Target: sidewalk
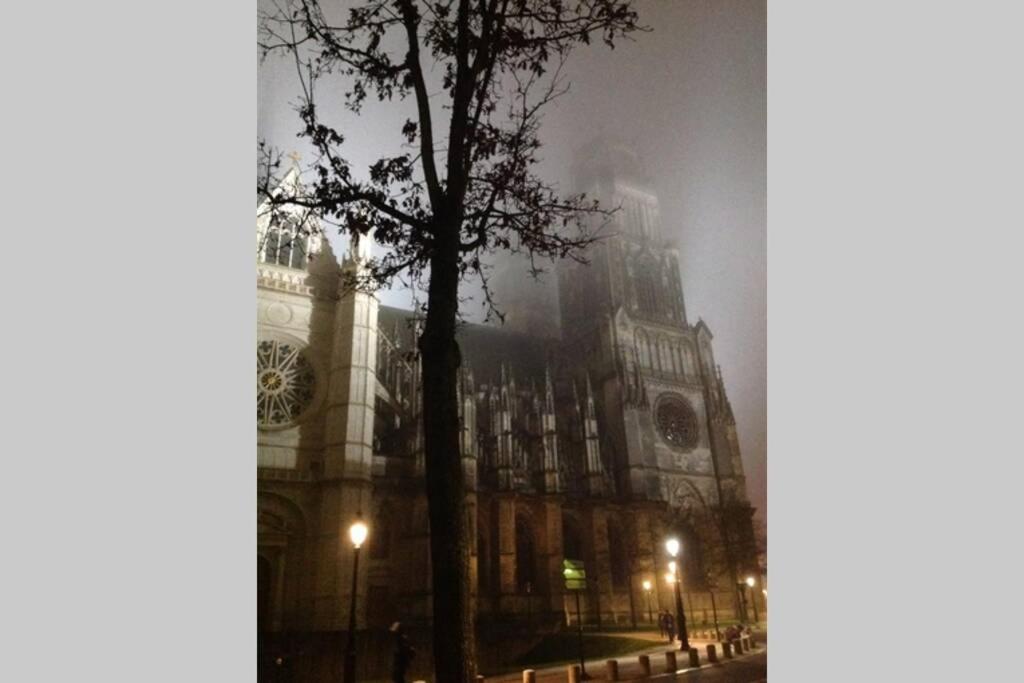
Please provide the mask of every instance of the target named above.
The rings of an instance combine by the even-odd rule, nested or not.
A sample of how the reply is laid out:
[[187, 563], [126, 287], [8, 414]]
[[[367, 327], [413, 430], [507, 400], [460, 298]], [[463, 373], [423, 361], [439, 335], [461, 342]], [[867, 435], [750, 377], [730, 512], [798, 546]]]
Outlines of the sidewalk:
[[[687, 653], [678, 651], [678, 642], [671, 646], [667, 641], [661, 641], [658, 645], [616, 658], [618, 662], [619, 680], [671, 680], [676, 676], [699, 670], [689, 666]], [[691, 646], [700, 652], [701, 669], [726, 666], [730, 660], [724, 658], [721, 646], [717, 641], [690, 637], [689, 641]], [[567, 668], [572, 664], [565, 663], [536, 670], [536, 683], [565, 683], [567, 679]], [[606, 659], [585, 660], [585, 667], [590, 681], [606, 681]], [[522, 671], [485, 678], [488, 683], [522, 683]], [[756, 650], [735, 656], [736, 660], [767, 652], [763, 632], [754, 634], [758, 646]], [[677, 669], [674, 673], [665, 673], [665, 651], [676, 651]], [[639, 659], [639, 655], [649, 655], [651, 668], [651, 676], [643, 679]], [[708, 663], [706, 645], [715, 642], [720, 663], [714, 664]], [[653, 638], [647, 633], [631, 633], [632, 637], [657, 641], [658, 633], [653, 631]]]

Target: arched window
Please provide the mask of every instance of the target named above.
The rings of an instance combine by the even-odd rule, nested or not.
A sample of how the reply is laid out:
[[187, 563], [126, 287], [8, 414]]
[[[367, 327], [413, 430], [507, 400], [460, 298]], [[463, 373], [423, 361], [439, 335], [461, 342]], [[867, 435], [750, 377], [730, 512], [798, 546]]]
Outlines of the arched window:
[[691, 376], [696, 375], [692, 349], [688, 343], [684, 341], [682, 348], [682, 352], [684, 363], [684, 374]]
[[481, 595], [490, 593], [491, 580], [491, 567], [489, 550], [486, 538], [482, 533], [478, 533], [477, 544], [477, 559], [478, 591]]
[[296, 220], [285, 220], [282, 225], [273, 225], [268, 228], [264, 246], [259, 258], [262, 262], [274, 264], [297, 269], [305, 269], [307, 265], [311, 241], [307, 231]]
[[712, 352], [709, 344], [705, 341], [702, 345], [702, 354], [704, 362], [704, 372], [708, 378], [714, 377], [714, 362]]
[[662, 338], [659, 345], [661, 358], [661, 370], [666, 373], [671, 372], [672, 368], [671, 353], [669, 343], [666, 339]]
[[645, 368], [650, 367], [650, 359], [647, 336], [642, 330], [638, 330], [636, 334], [637, 343], [636, 344], [639, 356], [641, 366]]
[[655, 315], [658, 310], [658, 289], [659, 285], [658, 278], [659, 269], [656, 261], [652, 257], [648, 256], [639, 261], [636, 268], [636, 289], [638, 310], [644, 315]]
[[578, 526], [572, 518], [563, 515], [562, 527], [563, 545], [563, 555], [564, 559], [583, 561], [584, 559], [582, 537]]
[[629, 584], [629, 559], [624, 537], [618, 524], [609, 519], [608, 526], [608, 543], [611, 551], [609, 555], [612, 585], [616, 588], [626, 588]]
[[528, 520], [523, 515], [517, 515], [515, 525], [516, 557], [516, 581], [517, 589], [521, 592], [527, 592], [527, 586], [536, 587], [536, 560], [535, 547], [532, 528]]

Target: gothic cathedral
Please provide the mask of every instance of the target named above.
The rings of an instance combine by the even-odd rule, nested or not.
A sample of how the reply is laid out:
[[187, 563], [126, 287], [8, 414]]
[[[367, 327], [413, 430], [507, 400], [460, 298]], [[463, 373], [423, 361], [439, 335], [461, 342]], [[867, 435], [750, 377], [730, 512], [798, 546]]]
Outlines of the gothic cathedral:
[[[650, 604], [671, 610], [673, 589], [666, 580], [665, 538], [672, 533], [682, 539], [681, 574], [683, 601], [691, 625], [739, 616], [746, 607], [737, 581], [756, 569], [756, 551], [733, 412], [714, 356], [711, 331], [703, 321], [690, 323], [682, 291], [678, 248], [666, 239], [657, 201], [635, 155], [625, 147], [599, 143], [576, 161], [574, 173], [579, 189], [618, 209], [582, 262], [559, 263], [556, 291], [510, 296], [506, 327], [466, 324], [460, 329], [461, 453], [470, 490], [471, 555], [481, 666], [497, 663], [527, 635], [575, 627], [576, 611], [562, 577], [563, 559], [583, 561], [589, 579], [580, 599], [583, 624], [604, 629], [648, 624]], [[365, 239], [338, 262], [326, 241], [304, 234], [302, 214], [272, 222], [257, 212], [258, 615], [261, 649], [274, 648], [304, 657], [309, 680], [339, 646], [355, 584], [362, 667], [374, 668], [374, 642], [385, 643], [387, 626], [397, 620], [426, 634], [430, 618], [430, 562], [423, 471], [419, 359], [415, 352], [419, 321], [413, 312], [379, 305], [374, 296], [345, 290], [344, 275], [369, 256]], [[345, 530], [358, 515], [370, 528], [355, 582]], [[494, 281], [512, 292], [530, 292], [511, 276]], [[298, 182], [294, 169], [284, 182]]]

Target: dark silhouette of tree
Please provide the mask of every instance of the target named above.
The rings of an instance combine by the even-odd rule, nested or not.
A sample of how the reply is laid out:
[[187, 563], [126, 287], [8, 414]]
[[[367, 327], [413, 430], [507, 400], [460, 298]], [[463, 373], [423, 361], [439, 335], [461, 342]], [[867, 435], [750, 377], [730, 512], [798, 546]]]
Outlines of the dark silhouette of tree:
[[698, 547], [699, 553], [698, 561], [694, 567], [691, 582], [695, 590], [707, 592], [711, 599], [713, 624], [717, 634], [719, 630], [718, 605], [714, 593], [722, 588], [723, 581], [728, 581], [730, 562], [718, 521], [716, 520], [714, 511], [705, 507], [691, 511], [687, 522]]
[[[497, 249], [527, 254], [536, 274], [536, 259], [574, 257], [594, 238], [590, 217], [608, 214], [584, 196], [565, 196], [536, 174], [541, 111], [566, 90], [560, 71], [572, 49], [598, 39], [608, 45], [640, 29], [630, 0], [379, 0], [356, 2], [346, 12], [315, 0], [281, 0], [276, 9], [260, 18], [260, 44], [265, 54], [280, 52], [294, 59], [302, 90], [298, 110], [303, 126], [299, 133], [316, 151], [309, 182], [279, 193], [281, 156], [261, 143], [260, 195], [269, 199], [270, 211], [301, 206], [354, 238], [372, 233], [387, 253], [370, 261], [351, 286], [377, 288], [401, 276], [424, 282], [427, 293], [425, 325], [417, 344], [423, 360], [424, 441], [431, 544], [435, 679], [452, 683], [474, 680], [474, 637], [469, 598], [468, 548], [462, 463], [459, 455], [456, 377], [461, 358], [455, 338], [461, 279], [479, 276], [490, 311], [494, 311], [482, 256]], [[328, 77], [340, 77], [348, 109], [358, 114], [369, 96], [387, 102], [412, 97], [417, 113], [395, 133], [407, 152], [380, 158], [369, 167], [368, 180], [359, 179], [341, 150], [345, 137], [318, 106], [317, 89]], [[434, 119], [440, 103], [448, 118], [445, 132]], [[433, 97], [428, 82], [432, 73], [441, 75]]]
[[715, 592], [727, 589], [732, 598], [734, 613], [745, 619], [744, 607], [746, 599], [743, 593], [745, 586], [741, 581], [748, 575], [760, 576], [757, 562], [758, 546], [751, 520], [753, 509], [745, 503], [730, 502], [720, 506], [694, 508], [684, 511], [676, 511], [672, 519], [676, 525], [686, 528], [697, 545], [698, 562], [692, 569], [693, 573], [692, 584], [695, 589], [707, 591], [712, 598], [716, 630], [718, 626], [717, 605], [714, 600]]

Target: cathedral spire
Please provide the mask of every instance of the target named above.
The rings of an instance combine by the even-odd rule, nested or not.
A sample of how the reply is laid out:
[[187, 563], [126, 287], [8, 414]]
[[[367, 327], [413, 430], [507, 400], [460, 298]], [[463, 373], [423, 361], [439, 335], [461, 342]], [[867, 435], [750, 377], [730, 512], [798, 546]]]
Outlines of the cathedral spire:
[[560, 492], [563, 488], [556, 422], [553, 389], [548, 365], [546, 363], [545, 368], [544, 399], [542, 411], [540, 416], [543, 450], [543, 469], [544, 491], [551, 493]]
[[586, 374], [586, 402], [585, 415], [587, 419], [596, 419], [596, 413], [589, 371]]
[[553, 415], [555, 413], [553, 385], [552, 384], [549, 365], [546, 362], [545, 367], [545, 393], [544, 400], [545, 412]]
[[603, 468], [601, 461], [599, 443], [599, 434], [592, 388], [588, 370], [585, 382], [586, 389], [584, 415], [582, 422], [584, 443], [585, 447], [584, 470], [587, 492], [595, 496], [602, 495], [606, 492]]

